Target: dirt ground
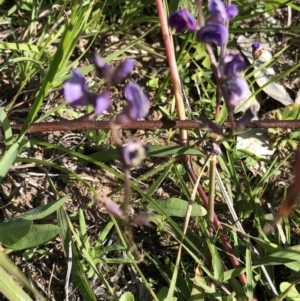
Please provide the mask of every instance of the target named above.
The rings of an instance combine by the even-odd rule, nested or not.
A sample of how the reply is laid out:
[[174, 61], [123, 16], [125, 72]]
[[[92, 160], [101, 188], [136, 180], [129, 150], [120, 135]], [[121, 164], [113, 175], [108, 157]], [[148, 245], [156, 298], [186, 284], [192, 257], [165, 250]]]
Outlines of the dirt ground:
[[[55, 169], [42, 167], [34, 164], [16, 163], [0, 185], [0, 215], [2, 220], [16, 216], [31, 209], [55, 200], [54, 195], [46, 176], [50, 177], [57, 189], [59, 197], [69, 196], [64, 208], [73, 219], [74, 225], [78, 226], [77, 213], [80, 207], [86, 208], [85, 217], [92, 243], [110, 219], [102, 206], [89, 206], [95, 197], [86, 186], [74, 179], [67, 177]], [[65, 300], [64, 289], [67, 265], [63, 254], [61, 240], [57, 239], [37, 249], [32, 258], [25, 263], [22, 259], [22, 252], [13, 252], [10, 256], [14, 262], [50, 300]], [[19, 155], [29, 157], [51, 161], [63, 166], [68, 169], [75, 172], [95, 189], [99, 195], [107, 195], [123, 185], [122, 181], [95, 166], [77, 161], [56, 150], [36, 148], [31, 148]], [[76, 150], [83, 146], [85, 155], [104, 148], [111, 144], [110, 135], [99, 146], [89, 144], [86, 132], [54, 132], [28, 135], [29, 139], [36, 139]], [[280, 57], [276, 67], [276, 72], [281, 72], [295, 64], [298, 57], [298, 51], [300, 40], [298, 36], [285, 33], [274, 32], [274, 35], [261, 35], [261, 38], [269, 38], [271, 51], [278, 52], [284, 45], [291, 44], [287, 51]], [[176, 253], [172, 248], [174, 241], [167, 244], [165, 235], [158, 235], [155, 229], [135, 226], [134, 231], [136, 241], [139, 246], [151, 254], [161, 257], [165, 254], [172, 256]], [[167, 62], [160, 58], [154, 58], [139, 49], [133, 49], [126, 53], [136, 59], [137, 63], [131, 78], [142, 85], [146, 83], [148, 77], [163, 67], [167, 67]], [[130, 289], [135, 295], [141, 288], [133, 278], [134, 273], [125, 264], [111, 266], [111, 270], [101, 267], [119, 294]], [[34, 78], [28, 87], [28, 93], [21, 95], [9, 114], [11, 121], [15, 123], [22, 122], [30, 108], [29, 104], [38, 88]], [[299, 25], [300, 13], [293, 12], [291, 17], [286, 7], [277, 10], [275, 16], [265, 16], [259, 19], [259, 26], [263, 23], [281, 27], [294, 26]], [[104, 54], [109, 54], [130, 41], [110, 34], [96, 42], [91, 52], [105, 48]], [[17, 87], [11, 81], [8, 68], [1, 78], [1, 106], [7, 106], [14, 95]], [[299, 69], [283, 79], [282, 83], [287, 89], [294, 100], [300, 89]], [[124, 141], [133, 135], [150, 144], [157, 143], [152, 136], [159, 131], [145, 130], [123, 131], [123, 137]], [[156, 193], [156, 197], [180, 196], [182, 192], [170, 181], [166, 181]], [[159, 52], [165, 54], [161, 35], [159, 31], [145, 39], [145, 43]], [[41, 111], [44, 112], [64, 101], [58, 91], [54, 91], [45, 101]], [[135, 177], [156, 167], [162, 161], [158, 160], [146, 160], [142, 167], [132, 172]], [[141, 268], [147, 270], [147, 276], [156, 280], [155, 286], [159, 289], [163, 280], [158, 278], [157, 270], [149, 264], [142, 264]], [[122, 89], [115, 89], [113, 93], [114, 109], [119, 112], [124, 105]], [[92, 278], [90, 282], [100, 300], [108, 300], [104, 286]], [[147, 118], [151, 120], [160, 120], [164, 115], [157, 105], [161, 104], [153, 104], [150, 114]], [[281, 104], [271, 100], [262, 105], [262, 112], [266, 114], [274, 109], [283, 108]], [[6, 28], [1, 28], [0, 33], [2, 41], [10, 41], [10, 35]], [[61, 116], [49, 117], [46, 121], [73, 118], [64, 111]], [[123, 166], [117, 161], [108, 162], [110, 167], [116, 170], [121, 170]], [[154, 179], [149, 178], [139, 184], [142, 189], [147, 189]], [[80, 54], [87, 40], [82, 38], [74, 55]], [[277, 183], [286, 182], [288, 170], [276, 179]], [[69, 300], [83, 300], [78, 294], [74, 286], [74, 291]], [[195, 88], [190, 87], [191, 95], [190, 100], [192, 105], [197, 94]], [[159, 138], [159, 143], [166, 144], [168, 140], [167, 134], [161, 134]], [[171, 99], [173, 91], [169, 87], [165, 94], [166, 99]], [[122, 192], [114, 195], [114, 201], [122, 200]], [[175, 133], [171, 139], [171, 143], [178, 144], [178, 137]], [[50, 216], [44, 222], [55, 222], [56, 216]], [[118, 239], [116, 233], [111, 233], [112, 242]], [[91, 61], [87, 57], [80, 63], [84, 65]], [[149, 89], [150, 100], [155, 93]], [[105, 120], [109, 116], [103, 115], [99, 120]], [[278, 186], [278, 193], [282, 193], [282, 187]], [[139, 210], [134, 205], [133, 212]], [[2, 153], [5, 147], [1, 142]], [[92, 78], [94, 74], [90, 73], [88, 77]], [[254, 19], [253, 26], [258, 23]], [[136, 36], [141, 33], [137, 29]], [[79, 115], [84, 113], [78, 109]], [[119, 256], [126, 256], [120, 252]], [[1, 301], [7, 299], [0, 297]]]

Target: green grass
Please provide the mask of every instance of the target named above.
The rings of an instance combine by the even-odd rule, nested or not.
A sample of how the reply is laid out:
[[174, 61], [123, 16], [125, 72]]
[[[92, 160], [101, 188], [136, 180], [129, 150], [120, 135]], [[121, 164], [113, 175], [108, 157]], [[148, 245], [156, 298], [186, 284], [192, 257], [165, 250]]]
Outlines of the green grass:
[[[298, 145], [299, 131], [283, 134], [278, 130], [275, 134], [281, 135], [274, 155], [269, 158], [262, 158], [248, 150], [237, 150], [235, 135], [223, 144], [222, 152], [215, 163], [202, 150], [198, 131], [188, 131], [191, 142], [189, 146], [181, 147], [177, 131], [149, 129], [144, 136], [138, 131], [139, 138], [150, 144], [149, 156], [143, 166], [132, 171], [130, 184], [132, 192], [131, 202], [134, 212], [149, 210], [153, 228], [133, 225], [134, 239], [144, 259], [143, 263], [138, 262], [131, 251], [132, 244], [120, 221], [104, 211], [95, 198], [104, 194], [120, 203], [126, 191], [122, 169], [110, 132], [84, 131], [80, 133], [52, 133], [30, 136], [25, 132], [32, 123], [66, 118], [73, 119], [85, 114], [87, 110], [68, 107], [58, 92], [74, 67], [78, 67], [87, 78], [91, 89], [97, 92], [102, 88], [100, 79], [96, 77], [90, 58], [93, 51], [97, 51], [113, 64], [128, 57], [134, 57], [138, 65], [131, 79], [144, 83], [143, 89], [150, 93], [150, 103], [156, 115], [177, 119], [178, 114], [168, 70], [160, 70], [167, 62], [157, 10], [153, 1], [134, 0], [102, 1], [49, 1], [0, 1], [2, 31], [7, 30], [10, 35], [0, 41], [3, 105], [0, 109], [0, 121], [3, 128], [3, 140], [1, 144], [0, 176], [3, 198], [3, 213], [0, 225], [0, 274], [5, 281], [0, 282], [0, 293], [10, 300], [49, 300], [57, 295], [66, 300], [74, 293], [81, 300], [158, 300], [195, 300], [299, 300], [299, 212], [296, 205], [290, 216], [283, 219], [281, 227], [266, 235], [263, 230], [267, 222], [273, 220], [272, 210], [276, 211], [285, 197], [292, 181], [294, 152]], [[216, 90], [209, 58], [203, 45], [198, 43], [193, 34], [179, 34], [176, 38], [176, 62], [187, 92], [191, 99], [194, 117], [203, 114], [215, 120]], [[274, 0], [258, 3], [254, 1], [234, 1], [240, 7], [240, 14], [230, 25], [231, 38], [247, 32], [297, 35], [298, 26], [283, 28], [259, 24], [265, 11], [272, 15], [277, 9], [290, 6], [293, 15], [299, 16], [300, 5], [289, 1]], [[189, 176], [181, 159], [187, 155], [192, 156], [201, 187], [215, 204], [214, 211], [221, 222], [221, 228], [210, 231], [212, 207], [204, 209], [201, 192]], [[20, 272], [28, 265], [35, 267], [37, 261], [41, 261], [51, 270], [51, 266], [59, 266], [54, 272], [65, 285], [45, 287], [50, 275], [41, 273], [43, 290], [35, 283], [40, 281], [29, 269], [27, 273]], [[299, 119], [299, 108], [295, 105], [284, 108], [273, 105], [279, 118], [292, 120]], [[292, 64], [268, 83], [282, 80], [299, 69], [299, 63]], [[289, 46], [275, 53], [273, 60], [262, 65], [261, 69], [275, 63], [282, 52], [289, 56]], [[163, 1], [168, 10], [187, 5], [185, 1]], [[18, 136], [11, 130], [11, 122], [24, 124]], [[114, 94], [114, 103], [118, 108], [123, 95], [121, 91]], [[217, 120], [222, 123], [228, 116], [224, 105]], [[252, 83], [255, 70], [250, 69], [245, 78]], [[230, 254], [224, 246], [224, 236], [233, 248]], [[204, 140], [215, 139], [214, 134], [203, 132]], [[254, 88], [253, 96], [262, 95], [262, 88]], [[123, 141], [127, 141], [132, 132], [124, 132]], [[85, 48], [78, 48], [83, 38], [87, 40]], [[110, 40], [112, 36], [119, 42], [116, 48]], [[195, 82], [201, 90], [201, 100], [196, 91]], [[231, 262], [233, 256], [240, 266], [233, 266]], [[216, 162], [217, 178], [211, 171]], [[256, 165], [262, 166], [262, 172], [257, 172]], [[192, 12], [196, 15], [196, 10], [190, 2]], [[45, 195], [46, 203], [40, 201]]]

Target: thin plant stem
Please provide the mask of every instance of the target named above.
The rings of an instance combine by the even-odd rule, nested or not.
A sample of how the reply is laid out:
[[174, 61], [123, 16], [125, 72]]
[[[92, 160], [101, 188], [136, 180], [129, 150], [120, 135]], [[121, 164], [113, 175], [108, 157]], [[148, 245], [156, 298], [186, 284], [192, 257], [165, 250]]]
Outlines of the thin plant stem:
[[[174, 95], [176, 103], [176, 108], [179, 120], [183, 120], [186, 119], [181, 89], [180, 79], [177, 66], [174, 49], [173, 45], [172, 45], [168, 26], [167, 22], [167, 18], [164, 9], [162, 0], [156, 0], [156, 4], [162, 32], [163, 37], [165, 46], [168, 63], [170, 70], [171, 78], [173, 86], [174, 91]], [[183, 146], [187, 145], [187, 130], [180, 130], [180, 141]]]
[[[123, 226], [123, 230], [128, 242], [128, 248], [131, 253], [137, 262], [142, 262], [143, 258], [136, 245], [134, 241], [131, 225], [130, 227], [130, 220], [128, 215], [129, 207], [131, 196], [130, 173], [130, 168], [128, 167], [124, 164], [124, 171], [125, 191], [124, 198], [122, 204], [121, 202], [121, 207], [123, 214], [122, 218]], [[113, 139], [119, 152], [121, 153], [122, 147], [122, 143], [120, 137], [119, 139], [118, 130], [118, 126], [112, 121], [110, 121], [110, 125]]]
[[213, 238], [213, 224], [214, 204], [215, 195], [216, 175], [216, 171], [215, 173], [216, 167], [216, 156], [214, 155], [212, 155], [210, 159], [210, 163], [209, 182], [209, 195], [208, 214], [208, 231], [210, 235], [211, 238]]

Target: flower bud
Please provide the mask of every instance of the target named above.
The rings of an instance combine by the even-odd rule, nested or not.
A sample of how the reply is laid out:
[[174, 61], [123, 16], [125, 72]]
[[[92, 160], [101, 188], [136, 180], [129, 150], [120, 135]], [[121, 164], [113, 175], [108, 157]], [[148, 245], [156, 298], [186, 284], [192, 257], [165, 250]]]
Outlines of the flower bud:
[[252, 55], [255, 61], [256, 60], [261, 56], [261, 55], [264, 49], [261, 46], [258, 42], [256, 42], [251, 45], [252, 49]]
[[105, 199], [103, 202], [104, 207], [106, 208], [107, 212], [111, 214], [116, 218], [121, 219], [123, 216], [123, 212], [120, 207], [119, 207], [117, 203], [116, 203], [110, 199]]
[[228, 19], [230, 20], [234, 18], [238, 15], [238, 10], [236, 6], [234, 5], [229, 5], [226, 9]]
[[247, 82], [244, 78], [237, 76], [236, 76], [229, 81], [223, 85], [223, 87], [222, 91], [224, 92], [224, 96], [227, 107], [229, 111], [234, 111], [234, 109], [239, 102], [245, 99], [249, 96], [250, 92], [249, 87]]
[[243, 58], [242, 58], [240, 54], [232, 52], [231, 52], [222, 57], [219, 64], [218, 69], [219, 77], [222, 79], [229, 79], [235, 76], [239, 73], [244, 69], [246, 65]]
[[195, 19], [186, 8], [185, 8], [174, 11], [170, 16], [169, 19], [169, 25], [177, 31], [175, 32], [181, 32], [187, 30], [192, 32], [196, 30], [197, 26], [197, 23]]
[[130, 168], [136, 166], [140, 165], [142, 161], [146, 158], [148, 150], [148, 146], [146, 145], [142, 142], [136, 139], [132, 139], [128, 141], [128, 142], [123, 148], [121, 154], [122, 160], [125, 166]]

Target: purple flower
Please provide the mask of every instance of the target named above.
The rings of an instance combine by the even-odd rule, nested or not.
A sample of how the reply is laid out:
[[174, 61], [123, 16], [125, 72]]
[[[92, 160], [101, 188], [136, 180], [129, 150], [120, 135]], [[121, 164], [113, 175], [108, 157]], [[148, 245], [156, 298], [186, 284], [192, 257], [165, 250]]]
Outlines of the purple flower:
[[219, 77], [222, 79], [229, 79], [235, 76], [243, 70], [246, 66], [246, 65], [243, 58], [242, 58], [240, 54], [233, 52], [231, 52], [222, 57], [219, 64], [218, 69]]
[[263, 51], [263, 49], [259, 43], [257, 42], [256, 42], [251, 45], [252, 49], [252, 55], [255, 60], [257, 60], [259, 58]]
[[123, 148], [121, 153], [121, 157], [125, 166], [128, 167], [132, 167], [140, 165], [141, 163], [146, 157], [148, 150], [148, 146], [146, 145], [142, 142], [136, 139], [132, 139], [127, 142], [127, 143]]
[[130, 82], [126, 85], [125, 90], [125, 97], [128, 102], [128, 105], [123, 112], [118, 115], [116, 120], [118, 124], [125, 124], [138, 119], [144, 118], [148, 114], [149, 108], [149, 103], [148, 99], [141, 89], [139, 85], [131, 82]]
[[64, 96], [66, 100], [72, 107], [81, 106], [85, 106], [91, 104], [94, 106], [96, 114], [101, 114], [110, 107], [110, 96], [109, 92], [105, 91], [98, 95], [92, 92], [90, 92], [84, 77], [80, 73], [77, 69], [72, 69], [73, 76], [64, 83]]
[[215, 23], [223, 24], [227, 21], [228, 17], [226, 8], [224, 4], [221, 0], [210, 0], [208, 4], [208, 9], [210, 13], [211, 17], [206, 20], [206, 24], [210, 24]]
[[226, 104], [229, 111], [233, 111], [237, 104], [248, 97], [250, 93], [249, 87], [247, 82], [244, 78], [237, 76], [236, 76], [222, 86], [223, 87], [222, 91], [223, 91]]
[[90, 93], [84, 77], [82, 76], [78, 70], [74, 68], [75, 69], [72, 69], [73, 76], [64, 83], [64, 87], [63, 94], [64, 92], [64, 97], [68, 103], [72, 106], [84, 106], [88, 104], [87, 102], [87, 98], [86, 96]]
[[226, 8], [227, 14], [227, 16], [229, 20], [233, 19], [234, 18], [238, 15], [238, 10], [236, 6], [234, 5], [230, 5]]
[[123, 81], [133, 70], [134, 69], [135, 61], [134, 59], [127, 59], [121, 63], [113, 72], [111, 76], [111, 81], [112, 85], [116, 85]]
[[113, 69], [110, 64], [106, 63], [102, 57], [97, 54], [94, 54], [93, 61], [97, 71], [98, 71], [100, 77], [104, 78], [106, 81], [112, 85], [116, 85], [123, 81], [132, 71], [134, 69], [135, 61], [134, 59], [127, 59], [120, 64], [117, 68]]
[[110, 199], [106, 199], [103, 203], [104, 207], [106, 208], [107, 212], [111, 214], [116, 218], [121, 219], [123, 216], [123, 212], [119, 206], [113, 201]]
[[198, 31], [197, 36], [198, 41], [205, 43], [214, 43], [218, 46], [220, 46], [226, 42], [228, 38], [228, 33], [227, 29], [223, 26], [219, 24], [210, 24], [203, 27]]
[[100, 77], [106, 79], [106, 80], [110, 79], [110, 78], [112, 74], [113, 70], [110, 64], [106, 63], [103, 58], [96, 53], [94, 53], [93, 58], [93, 62], [96, 69], [99, 74]]
[[174, 11], [170, 16], [169, 19], [169, 23], [170, 27], [175, 28], [176, 32], [181, 32], [187, 30], [192, 32], [196, 30], [197, 26], [197, 23], [195, 19], [186, 8], [185, 8]]
[[232, 5], [226, 7], [223, 2], [224, 1], [218, 0], [209, 0], [208, 7], [211, 16], [205, 21], [205, 26], [200, 29], [197, 34], [197, 38], [200, 42], [207, 43], [214, 43], [218, 46], [220, 46], [226, 42], [228, 38], [228, 30], [224, 26], [227, 21], [232, 19], [238, 14], [238, 10], [236, 6]]
[[236, 6], [235, 5], [231, 5], [227, 7], [224, 4], [221, 0], [210, 0], [208, 6], [208, 7], [211, 17], [206, 20], [206, 24], [218, 23], [224, 25], [226, 21], [230, 20], [237, 16], [238, 12], [238, 10]]
[[253, 51], [255, 51], [259, 49], [260, 48], [260, 44], [257, 42], [256, 42], [252, 44], [251, 47]]

